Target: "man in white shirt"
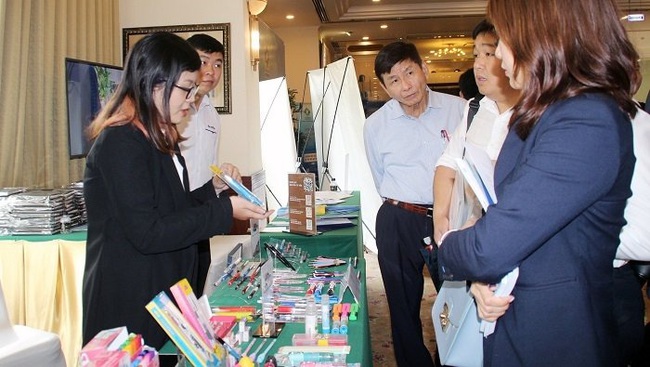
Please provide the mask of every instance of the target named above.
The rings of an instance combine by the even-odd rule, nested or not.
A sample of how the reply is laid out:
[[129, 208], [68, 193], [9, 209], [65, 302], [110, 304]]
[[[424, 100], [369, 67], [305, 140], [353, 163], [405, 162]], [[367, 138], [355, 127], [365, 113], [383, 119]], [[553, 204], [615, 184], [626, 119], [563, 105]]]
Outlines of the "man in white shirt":
[[214, 176], [209, 167], [211, 164], [218, 165], [218, 150], [221, 127], [220, 118], [210, 100], [209, 93], [213, 91], [221, 80], [224, 63], [224, 46], [217, 40], [207, 34], [195, 34], [186, 41], [196, 49], [201, 59], [200, 80], [194, 103], [191, 105], [192, 113], [190, 120], [178, 125], [179, 133], [186, 139], [180, 143], [181, 152], [186, 162], [190, 183], [190, 190], [200, 187]]
[[[225, 51], [223, 44], [207, 34], [195, 34], [186, 40], [197, 52], [201, 60], [199, 82], [194, 102], [191, 104], [192, 114], [189, 120], [177, 125], [178, 132], [187, 140], [180, 142], [181, 153], [185, 160], [189, 178], [190, 191], [200, 187], [214, 176], [209, 165], [218, 165], [218, 149], [221, 126], [219, 116], [209, 97], [209, 93], [215, 89], [222, 77]], [[199, 258], [198, 283], [193, 286], [198, 297], [202, 294], [211, 261], [209, 238], [198, 245]]]
[[[620, 242], [614, 262], [614, 312], [618, 327], [619, 357], [621, 365], [642, 366], [649, 361], [650, 353], [647, 349], [649, 340], [644, 347], [644, 318], [645, 314], [642, 287], [646, 280], [638, 278], [635, 270], [629, 262], [631, 260], [650, 262], [650, 203], [650, 115], [639, 108], [635, 117], [632, 121], [634, 145], [634, 152], [636, 159], [632, 180], [630, 186], [633, 195], [628, 199], [624, 215], [627, 223], [622, 229], [620, 236]], [[650, 322], [647, 328], [650, 330]]]
[[[376, 228], [376, 239], [379, 263], [389, 307], [395, 356], [398, 366], [433, 367], [433, 360], [423, 340], [420, 307], [424, 284], [423, 269], [425, 262], [421, 252], [423, 238], [432, 236], [431, 212], [433, 203], [431, 188], [435, 163], [443, 151], [448, 137], [447, 131], [453, 131], [461, 118], [465, 101], [459, 97], [435, 92], [429, 89], [426, 83], [428, 69], [412, 43], [395, 42], [383, 47], [375, 59], [375, 73], [385, 91], [392, 98], [366, 120], [363, 133], [366, 153], [375, 185], [384, 202], [377, 213]], [[435, 262], [437, 252], [431, 252]]]
[[433, 215], [434, 227], [434, 241], [438, 243], [442, 234], [449, 230], [449, 213], [452, 190], [457, 172], [456, 158], [462, 158], [466, 142], [475, 145], [487, 153], [494, 165], [499, 154], [502, 145], [508, 132], [508, 125], [511, 114], [511, 108], [519, 98], [519, 92], [511, 87], [508, 79], [500, 65], [500, 61], [494, 55], [498, 40], [495, 29], [491, 24], [484, 20], [473, 29], [474, 49], [474, 72], [479, 91], [484, 97], [480, 99], [479, 106], [468, 130], [468, 123], [467, 118], [469, 107], [468, 103], [462, 120], [458, 127], [453, 133], [445, 151], [436, 164], [436, 168], [433, 189], [435, 206]]

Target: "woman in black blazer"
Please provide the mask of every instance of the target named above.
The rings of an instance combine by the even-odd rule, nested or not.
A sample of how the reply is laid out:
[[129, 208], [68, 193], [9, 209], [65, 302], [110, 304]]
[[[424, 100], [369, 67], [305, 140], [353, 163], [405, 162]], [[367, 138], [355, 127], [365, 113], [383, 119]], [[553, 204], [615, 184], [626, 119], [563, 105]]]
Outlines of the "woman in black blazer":
[[[179, 37], [169, 33], [154, 33], [136, 43], [127, 60], [122, 79], [117, 91], [90, 127], [89, 134], [95, 141], [86, 161], [84, 188], [88, 217], [88, 237], [83, 288], [83, 339], [84, 345], [101, 330], [126, 325], [130, 332], [142, 334], [147, 344], [159, 348], [166, 342], [166, 335], [144, 306], [157, 294], [185, 277], [194, 285], [197, 281], [198, 259], [196, 242], [230, 230], [233, 219], [264, 219], [271, 213], [238, 197], [218, 196], [227, 186], [216, 177], [190, 193], [186, 168], [178, 147], [179, 135], [175, 126], [188, 116], [190, 103], [195, 93], [200, 60], [195, 50]], [[223, 168], [237, 177], [238, 173], [232, 165]]]

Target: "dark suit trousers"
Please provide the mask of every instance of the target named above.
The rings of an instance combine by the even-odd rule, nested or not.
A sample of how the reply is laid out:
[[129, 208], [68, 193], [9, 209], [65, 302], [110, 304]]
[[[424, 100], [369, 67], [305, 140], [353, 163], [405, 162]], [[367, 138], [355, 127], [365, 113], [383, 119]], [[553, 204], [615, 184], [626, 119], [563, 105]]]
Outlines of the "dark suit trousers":
[[614, 268], [614, 312], [617, 324], [618, 338], [617, 336], [619, 366], [626, 366], [638, 359], [644, 343], [644, 305], [642, 288], [643, 282], [635, 274], [629, 264], [627, 264], [619, 268]]
[[391, 329], [395, 355], [398, 366], [404, 367], [411, 366], [425, 367], [434, 366], [431, 356], [424, 343], [422, 332], [422, 324], [420, 318], [420, 309], [423, 292], [424, 282], [423, 272], [424, 260], [420, 251], [423, 237], [432, 236], [432, 218], [413, 213], [397, 207], [384, 203], [378, 211], [376, 223], [376, 241], [378, 249], [378, 259], [387, 298], [391, 320]]

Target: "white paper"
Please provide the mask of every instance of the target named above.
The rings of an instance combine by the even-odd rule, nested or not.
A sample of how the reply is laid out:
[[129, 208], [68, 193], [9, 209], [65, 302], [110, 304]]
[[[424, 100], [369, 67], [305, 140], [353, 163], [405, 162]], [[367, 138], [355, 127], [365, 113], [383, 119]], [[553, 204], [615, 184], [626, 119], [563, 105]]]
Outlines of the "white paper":
[[[517, 267], [512, 271], [502, 278], [495, 291], [495, 296], [499, 296], [502, 297], [510, 295], [516, 283], [519, 273], [519, 268]], [[481, 322], [480, 331], [484, 333], [484, 337], [487, 337], [493, 333], [495, 329], [496, 325], [496, 321], [490, 321], [482, 320]]]

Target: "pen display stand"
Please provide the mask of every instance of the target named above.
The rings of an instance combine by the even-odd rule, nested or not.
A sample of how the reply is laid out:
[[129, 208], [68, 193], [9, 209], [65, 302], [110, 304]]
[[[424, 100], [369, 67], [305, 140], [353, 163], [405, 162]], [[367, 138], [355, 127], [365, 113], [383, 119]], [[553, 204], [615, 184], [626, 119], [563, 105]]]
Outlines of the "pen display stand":
[[272, 298], [272, 294], [262, 294], [262, 322], [252, 335], [256, 337], [267, 338], [277, 338], [284, 326], [284, 323], [278, 323], [275, 316], [275, 304]]

